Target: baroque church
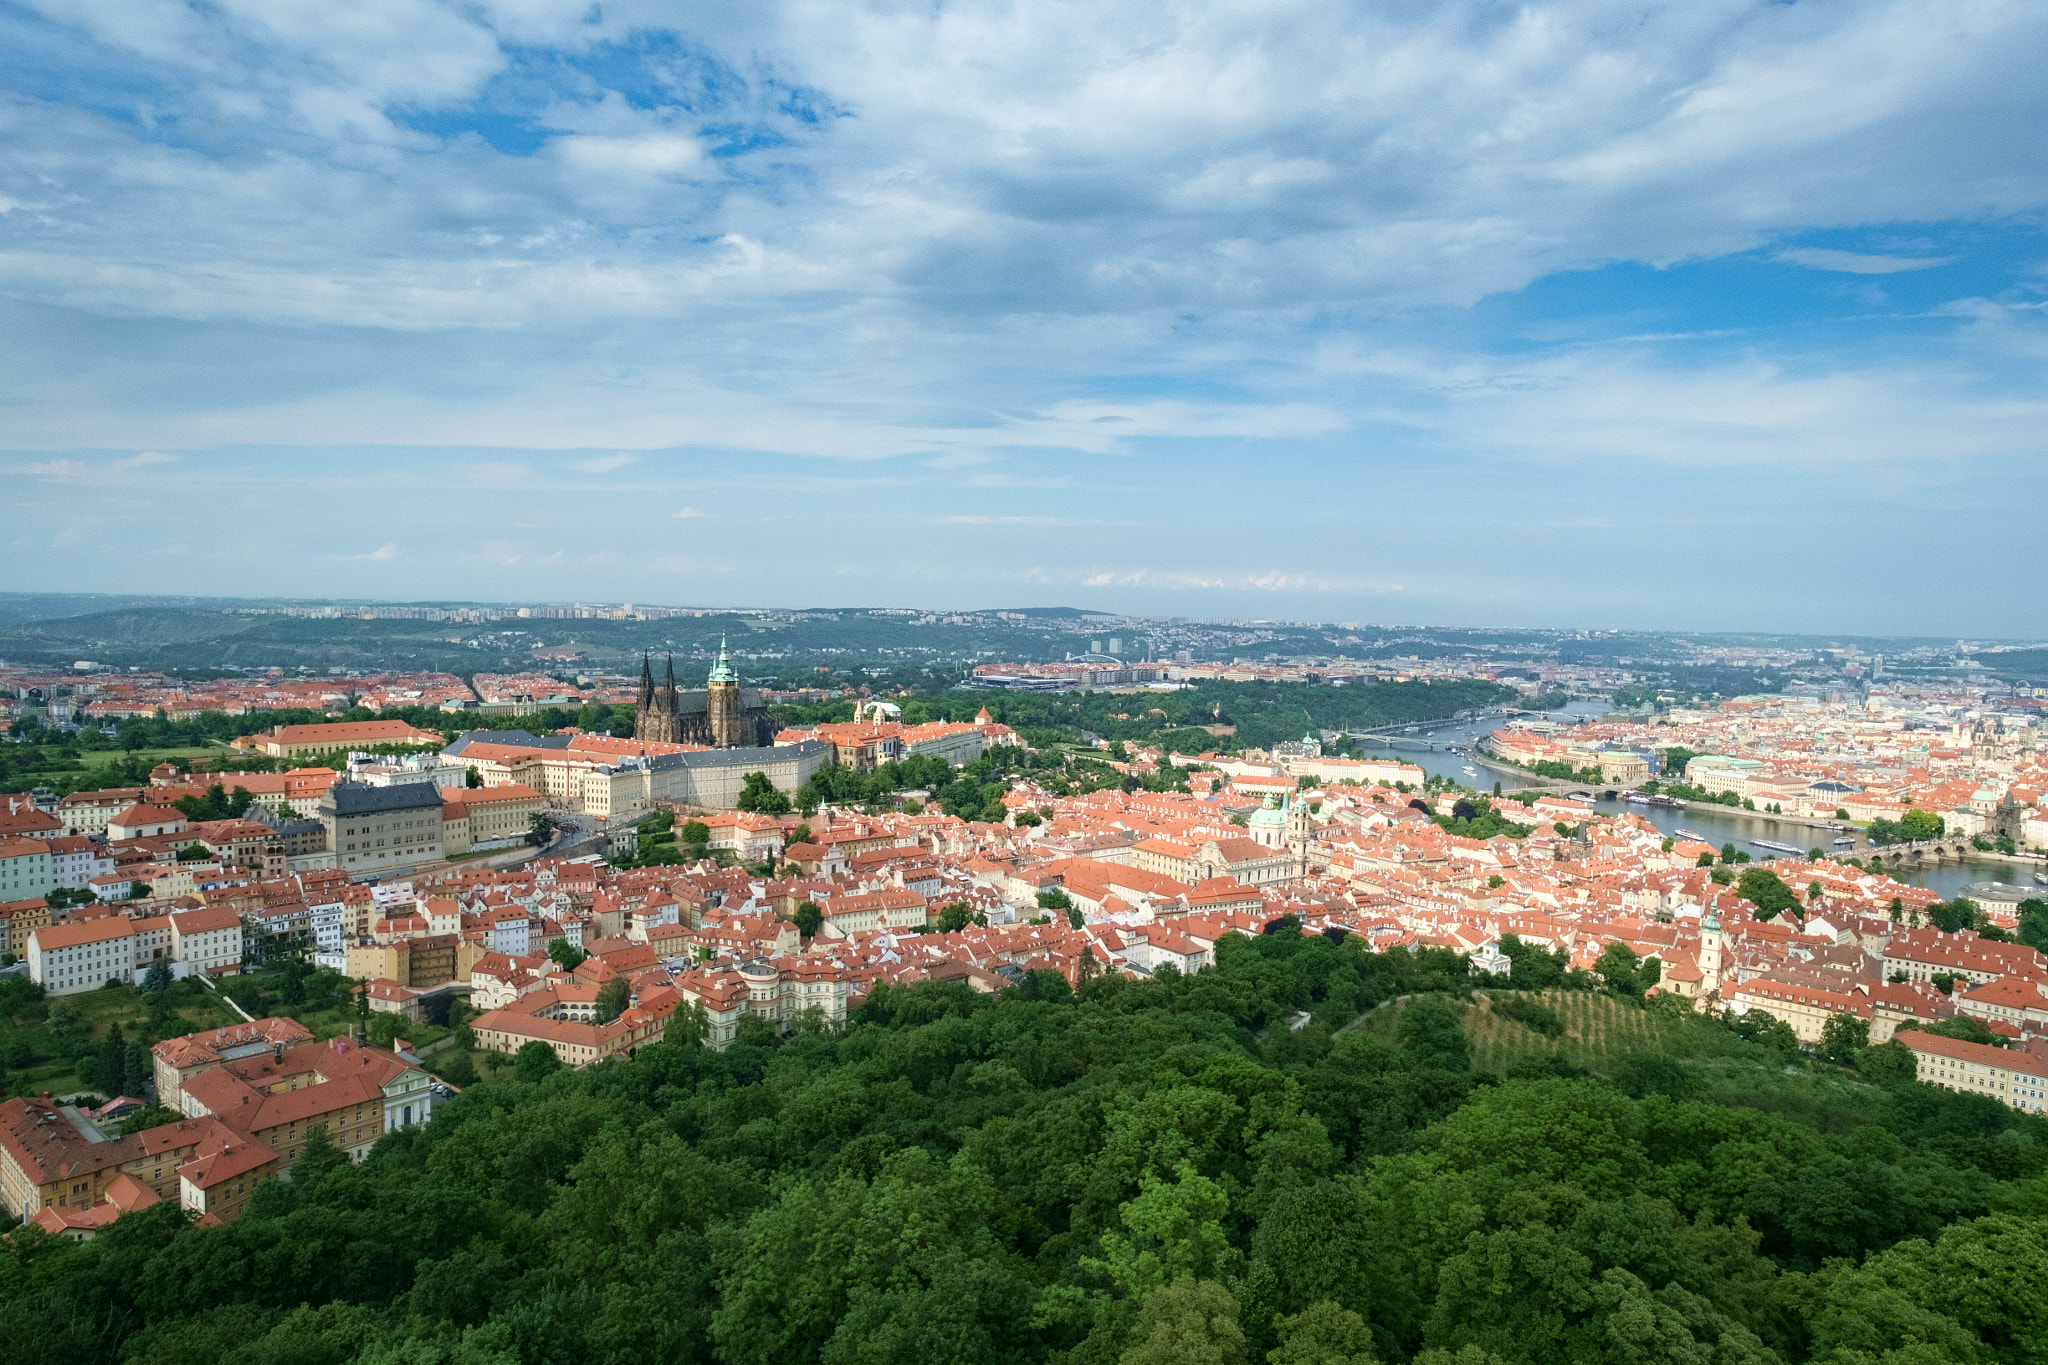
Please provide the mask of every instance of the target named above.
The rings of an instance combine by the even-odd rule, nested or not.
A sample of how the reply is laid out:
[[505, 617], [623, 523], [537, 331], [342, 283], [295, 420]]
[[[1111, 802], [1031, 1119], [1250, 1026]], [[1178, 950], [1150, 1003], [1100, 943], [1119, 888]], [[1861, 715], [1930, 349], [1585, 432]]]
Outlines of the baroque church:
[[777, 726], [764, 705], [757, 689], [742, 689], [723, 642], [704, 691], [678, 691], [672, 655], [667, 659], [665, 678], [660, 687], [655, 684], [651, 668], [651, 656], [644, 656], [635, 720], [634, 737], [651, 742], [705, 745], [717, 748], [762, 747], [772, 746]]

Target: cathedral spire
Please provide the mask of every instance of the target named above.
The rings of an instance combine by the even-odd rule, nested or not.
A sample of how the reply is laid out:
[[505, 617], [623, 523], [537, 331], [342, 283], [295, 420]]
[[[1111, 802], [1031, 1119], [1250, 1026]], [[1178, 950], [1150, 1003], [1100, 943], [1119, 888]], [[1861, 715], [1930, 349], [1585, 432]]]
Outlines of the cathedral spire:
[[653, 682], [651, 670], [651, 657], [643, 652], [643, 670], [640, 682], [639, 695], [639, 703], [643, 708], [653, 700]]
[[726, 639], [722, 634], [720, 650], [708, 680], [712, 683], [736, 683], [738, 679], [729, 662]]

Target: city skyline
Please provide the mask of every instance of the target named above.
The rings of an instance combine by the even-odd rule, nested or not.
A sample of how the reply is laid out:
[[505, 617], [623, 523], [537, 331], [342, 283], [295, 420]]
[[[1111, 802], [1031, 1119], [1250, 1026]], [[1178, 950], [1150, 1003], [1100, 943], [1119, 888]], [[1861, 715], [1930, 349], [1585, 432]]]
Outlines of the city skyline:
[[1, 562], [14, 589], [306, 595], [324, 597], [1067, 605], [1149, 615], [2022, 638], [2048, 630], [2038, 594], [1989, 592], [1989, 558], [2040, 545], [2045, 149], [2039, 139], [2048, 15], [2028, 5], [1453, 5], [1375, 16], [1303, 6], [1102, 9], [1077, 26], [1059, 9], [764, 6], [683, 26], [657, 5], [365, 3], [318, 21], [242, 8], [49, 2], [0, 10], [8, 137], [0, 140], [0, 462], [15, 510]]

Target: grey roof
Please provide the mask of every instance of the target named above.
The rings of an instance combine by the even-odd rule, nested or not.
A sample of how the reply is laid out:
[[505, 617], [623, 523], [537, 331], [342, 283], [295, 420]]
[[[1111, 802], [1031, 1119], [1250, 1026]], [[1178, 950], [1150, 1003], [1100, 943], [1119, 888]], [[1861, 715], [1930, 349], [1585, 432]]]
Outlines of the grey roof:
[[[708, 712], [708, 689], [677, 690], [677, 713], [681, 715], [694, 715]], [[739, 706], [743, 712], [761, 709], [763, 705], [760, 690], [756, 688], [742, 688], [739, 692]]]
[[683, 768], [744, 767], [757, 769], [769, 764], [789, 761], [792, 756], [808, 757], [827, 751], [836, 752], [836, 747], [820, 740], [805, 740], [793, 745], [713, 749], [650, 756], [647, 761], [650, 771], [661, 771]]
[[570, 743], [570, 736], [557, 736], [537, 737], [524, 730], [490, 730], [465, 733], [442, 751], [444, 756], [460, 757], [471, 742], [546, 749], [566, 749]]
[[432, 807], [438, 810], [443, 805], [438, 787], [423, 783], [405, 783], [382, 787], [374, 787], [356, 783], [336, 782], [321, 802], [323, 807], [330, 805], [338, 816], [351, 816], [395, 810]]

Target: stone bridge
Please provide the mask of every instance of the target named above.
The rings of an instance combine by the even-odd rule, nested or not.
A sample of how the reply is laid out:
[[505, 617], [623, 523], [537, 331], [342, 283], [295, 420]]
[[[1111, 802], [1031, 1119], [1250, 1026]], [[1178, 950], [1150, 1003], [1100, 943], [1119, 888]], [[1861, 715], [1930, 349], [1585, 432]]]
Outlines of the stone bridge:
[[1890, 866], [1951, 860], [1959, 862], [1969, 859], [1974, 853], [1968, 837], [1946, 836], [1941, 838], [1855, 850], [1852, 855], [1867, 861], [1875, 857]]

